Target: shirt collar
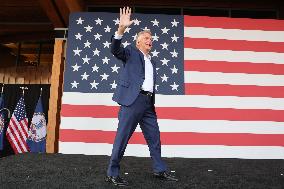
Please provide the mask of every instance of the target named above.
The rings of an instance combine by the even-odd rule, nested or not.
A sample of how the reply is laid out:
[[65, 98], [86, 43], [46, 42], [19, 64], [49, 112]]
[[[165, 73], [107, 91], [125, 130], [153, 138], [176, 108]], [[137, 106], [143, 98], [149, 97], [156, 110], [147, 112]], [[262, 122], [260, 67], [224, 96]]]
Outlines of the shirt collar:
[[145, 57], [149, 59], [151, 62], [151, 56], [149, 54], [147, 55], [143, 53], [140, 49], [138, 49], [144, 56]]

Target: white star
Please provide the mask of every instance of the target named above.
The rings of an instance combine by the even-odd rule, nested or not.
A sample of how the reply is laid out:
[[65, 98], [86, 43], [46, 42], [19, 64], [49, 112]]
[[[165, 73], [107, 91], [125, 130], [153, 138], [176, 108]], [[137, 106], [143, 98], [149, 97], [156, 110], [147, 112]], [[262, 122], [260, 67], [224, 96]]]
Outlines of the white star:
[[164, 74], [163, 78], [162, 76], [161, 79], [162, 77], [162, 82], [166, 81], [167, 83], [167, 79], [170, 77], [168, 77]]
[[111, 89], [115, 89], [117, 86], [116, 82], [115, 84], [115, 79], [114, 81], [111, 85], [110, 83], [111, 87]]
[[81, 39], [81, 38], [83, 35], [82, 36], [79, 32], [76, 36], [75, 34], [76, 39], [82, 40]]
[[156, 34], [156, 32], [154, 36], [152, 36], [153, 41], [158, 41], [159, 38]]
[[135, 19], [134, 20], [134, 25], [139, 25], [141, 21], [140, 22], [137, 18]]
[[87, 80], [89, 76], [90, 75], [85, 74], [87, 73], [85, 71], [83, 75], [80, 76], [82, 76], [82, 80]]
[[173, 26], [177, 27], [177, 24], [180, 23], [175, 20], [175, 19], [174, 20], [174, 21], [170, 23], [172, 23], [172, 27], [175, 27]]
[[171, 61], [164, 58], [163, 60], [159, 60], [163, 63], [161, 64], [164, 65], [168, 66], [168, 62]]
[[105, 49], [106, 47], [109, 48], [111, 43], [110, 44], [107, 40], [105, 43], [103, 43]]
[[107, 25], [107, 26], [108, 27], [104, 28], [105, 32], [110, 32], [111, 28]]
[[173, 87], [172, 88], [172, 90], [174, 90], [178, 91], [178, 89], [176, 89], [180, 86], [178, 85], [174, 82], [174, 84], [169, 86]]
[[108, 61], [111, 60], [106, 57], [106, 56], [105, 57], [105, 58], [101, 60], [103, 60], [103, 64], [106, 64], [104, 63], [108, 64]]
[[78, 24], [82, 24], [84, 20], [82, 20], [81, 16], [77, 21], [76, 19], [77, 23]]
[[101, 24], [103, 20], [102, 21], [99, 17], [96, 21], [95, 19], [96, 25], [100, 24], [98, 25], [102, 25]]
[[158, 54], [161, 52], [157, 52], [156, 49], [152, 52], [151, 52], [153, 57], [158, 57]]
[[97, 85], [100, 83], [96, 83], [95, 80], [91, 83], [90, 83], [91, 85], [91, 89], [95, 88], [96, 89], [97, 89]]
[[127, 27], [124, 32], [125, 34], [127, 32], [128, 34], [131, 28]]
[[169, 44], [168, 44], [164, 42], [163, 44], [159, 44], [162, 46], [162, 49], [167, 49], [168, 51], [168, 48], [167, 48]]
[[100, 52], [97, 48], [92, 52], [94, 53], [93, 56], [97, 55], [98, 57]]
[[71, 83], [73, 89], [74, 87], [77, 88], [79, 83], [78, 83], [75, 81], [72, 82], [74, 83]]
[[98, 72], [99, 66], [98, 68], [96, 64], [91, 68], [93, 69], [92, 72]]
[[110, 76], [105, 73], [102, 75], [100, 75], [102, 78], [101, 82], [103, 80], [108, 80], [106, 79]]
[[175, 64], [173, 68], [169, 68], [172, 70], [172, 74], [177, 73], [178, 70], [175, 66]]
[[94, 35], [96, 41], [97, 39], [100, 40], [100, 37], [103, 36], [97, 33], [98, 34]]
[[128, 43], [126, 40], [124, 43], [120, 43], [122, 44], [124, 48], [131, 44], [132, 43]]
[[142, 30], [146, 30], [150, 31], [150, 29], [146, 27], [140, 29]]
[[159, 27], [158, 23], [159, 25], [159, 23], [156, 19], [153, 21], [151, 21], [153, 24], [154, 27], [155, 25]]
[[175, 50], [175, 48], [173, 52], [169, 52], [172, 54], [172, 57], [177, 57], [178, 54]]
[[175, 35], [175, 34], [174, 35], [174, 36], [170, 38], [172, 38], [172, 42], [175, 42], [173, 41], [177, 42], [177, 39], [180, 38]]
[[115, 22], [115, 25], [119, 25], [120, 20], [117, 18], [116, 20], [112, 20]]
[[77, 49], [73, 50], [74, 54], [75, 52], [74, 56], [78, 55], [79, 56], [80, 56], [80, 52], [83, 50], [79, 50], [77, 46]]
[[83, 27], [86, 29], [86, 32], [91, 32], [91, 31], [93, 27], [92, 27], [88, 25], [87, 27]]
[[84, 62], [82, 63], [85, 64], [85, 63], [89, 64], [90, 57], [89, 59], [87, 56], [87, 54], [85, 58], [82, 58]]
[[84, 43], [84, 48], [88, 47], [89, 49], [91, 44], [88, 40]]
[[158, 86], [160, 86], [156, 84], [155, 86], [155, 90], [158, 91]]
[[73, 72], [75, 71], [79, 71], [77, 70], [82, 66], [78, 66], [76, 62], [76, 65], [72, 66], [73, 68]]
[[133, 41], [135, 41], [137, 37], [137, 33], [133, 36], [131, 37], [133, 37]]
[[169, 34], [167, 32], [171, 29], [167, 29], [165, 26], [163, 29], [161, 29], [163, 33], [162, 32], [162, 34], [166, 33], [164, 34]]
[[112, 72], [114, 72], [118, 73], [118, 69], [121, 67], [117, 67], [116, 64], [112, 67], [111, 66]]

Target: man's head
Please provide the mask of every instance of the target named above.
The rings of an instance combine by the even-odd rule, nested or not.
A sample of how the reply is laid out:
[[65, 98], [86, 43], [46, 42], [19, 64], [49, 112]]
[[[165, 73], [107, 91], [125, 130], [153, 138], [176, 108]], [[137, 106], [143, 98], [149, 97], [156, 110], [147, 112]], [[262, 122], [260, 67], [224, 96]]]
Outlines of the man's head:
[[147, 54], [149, 53], [152, 47], [152, 36], [150, 31], [148, 30], [144, 30], [142, 31], [137, 34], [136, 43], [136, 47], [144, 53]]

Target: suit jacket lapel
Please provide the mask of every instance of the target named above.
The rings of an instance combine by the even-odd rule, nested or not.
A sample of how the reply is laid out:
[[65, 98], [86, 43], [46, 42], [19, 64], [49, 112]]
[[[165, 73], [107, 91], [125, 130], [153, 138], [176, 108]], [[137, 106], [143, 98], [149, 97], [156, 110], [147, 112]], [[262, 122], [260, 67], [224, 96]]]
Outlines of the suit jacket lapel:
[[142, 66], [145, 73], [145, 62], [143, 53], [139, 50], [138, 51], [139, 55], [142, 63]]

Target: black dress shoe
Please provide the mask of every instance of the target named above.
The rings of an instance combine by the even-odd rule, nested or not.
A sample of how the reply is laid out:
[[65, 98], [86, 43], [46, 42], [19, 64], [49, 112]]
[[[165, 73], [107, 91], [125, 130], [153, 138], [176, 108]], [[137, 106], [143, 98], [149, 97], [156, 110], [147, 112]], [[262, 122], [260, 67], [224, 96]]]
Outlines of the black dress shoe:
[[169, 181], [173, 181], [177, 182], [178, 180], [179, 179], [175, 178], [176, 177], [172, 175], [164, 171], [165, 172], [161, 172], [155, 173], [154, 174], [155, 177], [160, 179], [163, 180]]
[[128, 184], [129, 183], [122, 178], [118, 176], [114, 177], [116, 176], [106, 176], [105, 181], [111, 183], [116, 186], [127, 186]]

